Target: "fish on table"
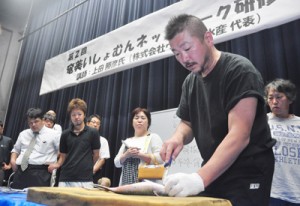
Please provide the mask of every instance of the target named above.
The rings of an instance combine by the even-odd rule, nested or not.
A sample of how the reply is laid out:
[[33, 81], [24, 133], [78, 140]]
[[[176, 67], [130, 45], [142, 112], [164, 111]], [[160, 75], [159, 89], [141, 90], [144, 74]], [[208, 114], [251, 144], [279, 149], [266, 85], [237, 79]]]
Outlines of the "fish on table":
[[165, 188], [164, 185], [150, 181], [143, 181], [145, 182], [141, 182], [115, 187], [107, 187], [102, 185], [94, 184], [94, 187], [102, 190], [109, 191], [120, 194], [135, 195], [150, 195], [163, 196], [167, 196], [169, 195], [165, 192]]

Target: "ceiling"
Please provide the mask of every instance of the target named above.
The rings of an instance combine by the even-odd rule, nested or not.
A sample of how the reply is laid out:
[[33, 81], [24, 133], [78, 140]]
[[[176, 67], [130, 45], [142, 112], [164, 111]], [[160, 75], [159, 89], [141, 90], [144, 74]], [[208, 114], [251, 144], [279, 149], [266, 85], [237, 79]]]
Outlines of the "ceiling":
[[13, 28], [19, 30], [23, 30], [25, 26], [28, 16], [29, 13], [32, 0], [0, 0], [0, 23], [2, 27], [6, 27]]

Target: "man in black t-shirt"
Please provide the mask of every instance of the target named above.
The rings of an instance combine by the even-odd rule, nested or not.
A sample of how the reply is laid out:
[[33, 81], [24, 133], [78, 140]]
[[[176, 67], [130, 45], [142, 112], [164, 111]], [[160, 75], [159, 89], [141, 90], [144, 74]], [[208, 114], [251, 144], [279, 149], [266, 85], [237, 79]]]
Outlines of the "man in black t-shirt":
[[100, 141], [98, 131], [85, 125], [85, 120], [87, 109], [87, 105], [82, 99], [77, 98], [71, 100], [68, 106], [68, 111], [72, 124], [70, 128], [63, 131], [61, 136], [60, 143], [60, 154], [59, 159], [56, 165], [50, 169], [54, 170], [61, 167], [58, 187], [76, 187], [93, 188], [93, 166], [99, 158]]
[[219, 51], [215, 48], [212, 35], [200, 19], [194, 16], [182, 14], [171, 19], [166, 28], [166, 37], [177, 60], [187, 69], [191, 72], [183, 83], [180, 103], [177, 113], [181, 120], [175, 132], [170, 139], [165, 142], [161, 151], [162, 158], [167, 161], [171, 158], [175, 159], [183, 148], [184, 144], [191, 142], [194, 136], [203, 160], [203, 166], [192, 174], [178, 173], [167, 176], [164, 180], [166, 192], [171, 196], [184, 196], [201, 195], [229, 199], [234, 206], [267, 206], [269, 200], [271, 183], [274, 169], [274, 159], [272, 147], [276, 142], [271, 137], [266, 117], [266, 111], [263, 92], [264, 86], [262, 77], [249, 60], [241, 56]]

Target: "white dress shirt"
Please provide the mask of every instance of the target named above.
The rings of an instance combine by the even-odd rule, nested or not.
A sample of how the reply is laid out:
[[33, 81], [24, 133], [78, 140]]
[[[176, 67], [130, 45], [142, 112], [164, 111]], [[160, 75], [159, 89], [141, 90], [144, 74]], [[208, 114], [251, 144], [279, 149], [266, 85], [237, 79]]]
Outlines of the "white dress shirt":
[[109, 159], [110, 157], [110, 152], [108, 142], [104, 137], [100, 136], [100, 140], [101, 146], [99, 153], [100, 153], [100, 158], [103, 159]]
[[[40, 133], [36, 136], [37, 140], [36, 145], [35, 145], [33, 150], [29, 157], [29, 164], [36, 165], [48, 165], [48, 164], [56, 162], [59, 149], [60, 135], [59, 133], [45, 126], [38, 132]], [[34, 135], [31, 129], [27, 129], [22, 131], [19, 135], [17, 140], [11, 152], [17, 153], [18, 155], [16, 162], [17, 165], [20, 165], [23, 157], [30, 142], [33, 137], [34, 139]]]

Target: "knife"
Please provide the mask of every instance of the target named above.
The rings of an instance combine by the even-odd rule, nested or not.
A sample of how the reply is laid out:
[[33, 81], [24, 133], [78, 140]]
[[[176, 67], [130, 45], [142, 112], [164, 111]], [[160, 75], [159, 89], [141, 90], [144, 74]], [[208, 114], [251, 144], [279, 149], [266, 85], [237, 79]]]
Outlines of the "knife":
[[167, 161], [164, 165], [165, 170], [162, 180], [167, 176], [169, 168], [170, 168], [172, 161], [172, 159], [173, 151], [172, 154], [168, 162]]

